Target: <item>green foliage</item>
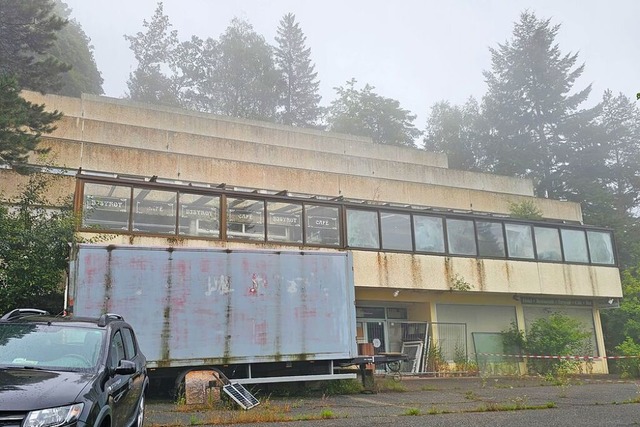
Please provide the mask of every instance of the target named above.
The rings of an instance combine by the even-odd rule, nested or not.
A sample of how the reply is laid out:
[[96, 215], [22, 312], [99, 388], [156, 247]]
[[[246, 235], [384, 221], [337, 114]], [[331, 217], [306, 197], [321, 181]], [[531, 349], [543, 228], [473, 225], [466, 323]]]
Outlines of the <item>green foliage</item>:
[[62, 209], [52, 210], [45, 208], [46, 202], [44, 196], [52, 178], [34, 173], [22, 190], [19, 200], [6, 201], [11, 208], [0, 205], [0, 314], [16, 307], [35, 307], [49, 310], [57, 314], [63, 307], [63, 296], [64, 274], [66, 270], [69, 251], [69, 243], [74, 241], [74, 220], [70, 203], [66, 203]]
[[178, 43], [177, 31], [172, 31], [168, 16], [164, 15], [162, 2], [160, 1], [150, 22], [143, 20], [143, 26], [147, 32], [138, 32], [135, 36], [125, 35], [125, 39], [128, 41], [138, 63], [137, 67], [131, 74], [128, 82], [129, 96], [132, 100], [154, 104], [175, 106], [179, 104], [174, 79], [165, 75], [163, 71], [169, 67]]
[[470, 291], [473, 287], [472, 285], [465, 281], [465, 279], [461, 276], [457, 274], [451, 279], [450, 288], [450, 290], [455, 291], [459, 291], [463, 292]]
[[56, 129], [52, 124], [63, 115], [57, 111], [50, 113], [44, 111], [44, 105], [33, 104], [20, 97], [20, 90], [16, 79], [0, 74], [0, 164], [11, 165], [15, 166], [18, 171], [23, 171], [19, 164], [26, 161], [30, 152], [46, 152], [46, 150], [38, 150], [37, 145], [42, 134], [51, 132]]
[[640, 267], [633, 268], [622, 271], [621, 276], [623, 295], [619, 309], [605, 310], [601, 311], [604, 335], [606, 347], [610, 349], [616, 348], [622, 344], [627, 339], [640, 343]]
[[401, 107], [398, 101], [378, 95], [374, 91], [374, 87], [367, 84], [360, 90], [356, 89], [356, 79], [351, 79], [342, 87], [335, 88], [337, 92], [337, 98], [331, 104], [328, 110], [328, 123], [331, 131], [353, 134], [372, 138], [374, 143], [414, 147], [416, 138], [422, 133], [414, 126], [413, 121], [417, 117]]
[[[510, 329], [502, 332], [505, 351], [518, 346], [524, 353], [532, 355], [557, 356], [582, 355], [589, 352], [591, 334], [585, 330], [581, 322], [575, 319], [560, 313], [552, 313], [548, 317], [539, 319], [532, 323], [526, 335], [522, 334], [512, 322]], [[577, 370], [579, 362], [565, 359], [541, 359], [531, 358], [527, 360], [527, 365], [530, 371], [540, 374], [552, 374], [565, 373], [569, 370]]]
[[487, 127], [484, 141], [487, 159], [491, 161], [487, 166], [489, 170], [500, 174], [530, 178], [534, 180], [537, 196], [556, 197], [564, 193], [563, 180], [558, 177], [566, 163], [572, 161], [575, 147], [582, 139], [579, 130], [588, 123], [588, 113], [580, 110], [579, 106], [588, 96], [591, 87], [576, 91], [573, 86], [582, 73], [585, 66], [576, 66], [577, 54], [562, 54], [555, 41], [560, 25], [551, 25], [550, 20], [540, 20], [532, 12], [523, 12], [514, 27], [512, 39], [490, 50], [492, 59], [491, 70], [483, 73], [489, 89], [483, 99], [483, 114]]
[[316, 127], [321, 114], [319, 88], [319, 80], [310, 59], [310, 49], [305, 46], [306, 38], [295, 19], [295, 15], [288, 13], [281, 19], [275, 39], [278, 44], [275, 50], [275, 59], [276, 65], [283, 77], [284, 84], [281, 96], [280, 105], [283, 110], [278, 115], [278, 120], [285, 124], [306, 127]]
[[54, 0], [0, 0], [0, 77], [15, 76], [18, 87], [45, 92], [58, 89], [62, 86], [61, 75], [71, 67], [48, 53], [56, 39], [56, 33], [66, 25], [66, 21], [54, 13]]
[[640, 378], [640, 345], [634, 339], [627, 337], [622, 343], [615, 347], [617, 354], [621, 356], [626, 356], [630, 358], [626, 359], [621, 359], [617, 361], [617, 367], [623, 377], [632, 378]]
[[54, 92], [67, 96], [78, 97], [83, 93], [96, 94], [102, 94], [103, 79], [97, 67], [93, 53], [93, 48], [88, 37], [83, 30], [80, 24], [75, 20], [70, 20], [71, 10], [60, 0], [56, 0], [55, 12], [61, 17], [68, 20], [68, 24], [59, 31], [53, 45], [48, 52], [54, 57], [71, 66], [70, 70], [62, 75], [62, 87]]
[[428, 120], [424, 140], [424, 148], [428, 151], [443, 153], [448, 156], [448, 166], [453, 169], [476, 171], [481, 169], [484, 158], [480, 144], [481, 118], [478, 102], [471, 97], [462, 107], [452, 105], [447, 101], [438, 102], [432, 107]]
[[512, 217], [516, 218], [532, 220], [541, 220], [543, 217], [542, 212], [536, 205], [532, 200], [526, 200], [519, 203], [509, 203], [509, 210]]

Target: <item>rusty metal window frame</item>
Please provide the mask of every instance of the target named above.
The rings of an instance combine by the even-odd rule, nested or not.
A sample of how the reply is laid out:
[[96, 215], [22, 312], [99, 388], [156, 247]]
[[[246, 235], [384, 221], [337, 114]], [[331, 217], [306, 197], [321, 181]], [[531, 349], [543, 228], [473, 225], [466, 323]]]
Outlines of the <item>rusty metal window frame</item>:
[[[216, 240], [228, 240], [226, 198], [243, 198], [261, 202], [263, 206], [264, 239], [230, 239], [234, 241], [244, 241], [254, 243], [267, 242], [269, 224], [266, 220], [267, 202], [276, 202], [302, 206], [302, 245], [338, 249], [354, 249], [368, 251], [381, 251], [383, 246], [382, 235], [381, 213], [409, 214], [411, 218], [411, 228], [412, 250], [383, 249], [388, 252], [433, 254], [443, 256], [456, 256], [486, 258], [496, 257], [478, 255], [477, 221], [501, 222], [504, 231], [506, 256], [497, 258], [510, 260], [607, 266], [618, 267], [618, 257], [613, 232], [603, 227], [587, 226], [559, 221], [555, 222], [520, 220], [474, 212], [465, 212], [375, 201], [367, 202], [336, 197], [293, 194], [286, 191], [273, 191], [231, 187], [224, 184], [217, 185], [168, 182], [152, 177], [147, 179], [109, 174], [84, 175], [80, 173], [75, 176], [78, 180], [75, 208], [82, 218], [86, 197], [85, 184], [108, 185], [127, 188], [130, 194], [129, 220], [127, 229], [108, 229], [85, 226], [81, 220], [77, 231], [128, 234], [166, 237], [170, 235], [177, 237]], [[138, 188], [153, 190], [176, 191], [177, 195], [176, 211], [179, 207], [180, 195], [199, 195], [219, 198], [219, 236], [206, 236], [180, 234], [179, 229], [180, 214], [177, 210], [176, 230], [174, 234], [140, 233], [131, 229], [133, 210], [133, 191]], [[308, 225], [308, 208], [314, 206], [334, 208], [338, 211], [337, 223], [339, 243], [333, 245], [310, 241]], [[369, 247], [349, 245], [347, 211], [365, 211], [372, 212], [377, 220], [378, 245]], [[449, 231], [447, 224], [448, 219], [469, 220], [474, 224], [475, 255], [453, 254], [448, 247]], [[416, 228], [416, 217], [440, 218], [443, 224], [444, 252], [418, 250], [419, 243]], [[530, 226], [534, 253], [534, 258], [517, 258], [509, 255], [506, 228], [507, 224], [518, 224]], [[560, 237], [562, 260], [543, 259], [538, 253], [535, 240], [535, 227], [556, 229]], [[567, 260], [563, 231], [581, 231], [585, 236], [587, 248], [587, 261]], [[597, 233], [607, 239], [606, 245], [613, 253], [613, 263], [605, 262], [594, 262], [592, 253], [594, 243], [587, 238], [589, 231]], [[279, 244], [301, 246], [300, 242], [277, 241]]]

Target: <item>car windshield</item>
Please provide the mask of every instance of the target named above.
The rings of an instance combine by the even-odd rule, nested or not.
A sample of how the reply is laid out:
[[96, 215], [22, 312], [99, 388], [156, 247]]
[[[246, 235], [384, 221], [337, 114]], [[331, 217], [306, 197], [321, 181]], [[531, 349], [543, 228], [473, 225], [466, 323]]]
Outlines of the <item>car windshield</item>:
[[5, 323], [0, 323], [0, 367], [23, 367], [57, 370], [82, 370], [95, 368], [98, 362], [101, 345], [105, 331], [91, 328], [64, 325]]

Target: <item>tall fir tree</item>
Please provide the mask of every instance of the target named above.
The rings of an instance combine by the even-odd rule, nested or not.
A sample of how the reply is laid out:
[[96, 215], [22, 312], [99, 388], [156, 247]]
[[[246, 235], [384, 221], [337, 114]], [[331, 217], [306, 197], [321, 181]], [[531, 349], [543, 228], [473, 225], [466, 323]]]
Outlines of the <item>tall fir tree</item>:
[[569, 153], [563, 145], [575, 142], [581, 129], [588, 124], [591, 112], [580, 110], [580, 106], [588, 97], [591, 87], [574, 92], [574, 85], [583, 72], [584, 65], [577, 66], [577, 53], [563, 55], [555, 42], [560, 26], [551, 24], [549, 20], [540, 20], [532, 12], [524, 12], [515, 24], [512, 39], [490, 50], [492, 59], [491, 70], [484, 73], [488, 88], [482, 104], [483, 115], [489, 126], [484, 142], [489, 162], [487, 166], [489, 170], [500, 174], [533, 178], [537, 196], [557, 198], [563, 195], [564, 185], [559, 174], [559, 167], [568, 160]]
[[275, 50], [275, 60], [277, 68], [282, 74], [284, 84], [280, 102], [281, 110], [278, 115], [278, 120], [284, 124], [305, 127], [317, 127], [321, 114], [319, 84], [315, 67], [310, 58], [311, 49], [306, 47], [306, 38], [292, 13], [288, 13], [281, 19], [275, 39], [278, 44]]
[[19, 87], [44, 92], [55, 91], [62, 86], [62, 74], [68, 71], [71, 67], [53, 56], [49, 52], [56, 40], [57, 33], [68, 23], [54, 12], [55, 4], [53, 0], [0, 0], [0, 75], [7, 77], [15, 76]]
[[60, 0], [56, 0], [55, 13], [69, 22], [57, 34], [56, 40], [48, 52], [55, 57], [71, 66], [70, 71], [62, 75], [62, 85], [55, 93], [69, 96], [78, 97], [83, 93], [103, 95], [103, 79], [95, 61], [92, 43], [76, 19], [70, 19], [71, 11], [67, 5]]

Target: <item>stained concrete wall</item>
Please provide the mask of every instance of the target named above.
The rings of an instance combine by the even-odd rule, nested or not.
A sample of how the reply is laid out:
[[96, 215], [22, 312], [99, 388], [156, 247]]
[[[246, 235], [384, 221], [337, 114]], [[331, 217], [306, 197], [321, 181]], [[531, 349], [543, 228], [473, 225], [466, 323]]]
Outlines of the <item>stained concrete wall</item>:
[[354, 251], [354, 280], [357, 287], [442, 291], [450, 292], [454, 280], [461, 280], [471, 287], [466, 293], [498, 293], [535, 295], [616, 298], [623, 297], [618, 269], [614, 267], [580, 265], [455, 257]]

